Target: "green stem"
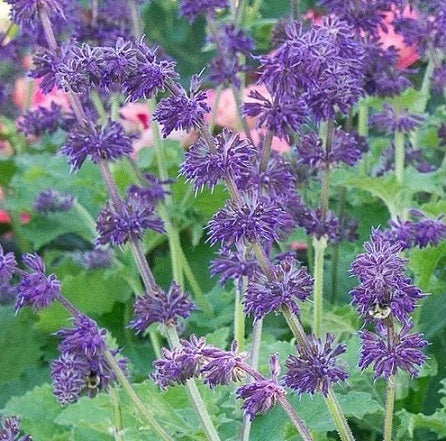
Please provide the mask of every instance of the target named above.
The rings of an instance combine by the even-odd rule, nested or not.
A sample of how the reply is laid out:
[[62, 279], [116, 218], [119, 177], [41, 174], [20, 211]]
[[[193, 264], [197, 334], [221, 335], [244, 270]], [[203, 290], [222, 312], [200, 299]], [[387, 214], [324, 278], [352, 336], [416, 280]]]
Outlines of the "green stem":
[[301, 348], [305, 348], [307, 345], [307, 340], [305, 332], [300, 322], [294, 313], [293, 314], [287, 306], [282, 306], [282, 313], [292, 333], [298, 344]]
[[246, 288], [246, 278], [242, 277], [238, 282], [235, 288], [234, 323], [234, 337], [238, 344], [239, 351], [244, 351], [245, 341], [245, 315], [243, 311], [242, 298], [244, 292]]
[[298, 17], [299, 13], [299, 1], [297, 0], [290, 0], [290, 18], [293, 22]]
[[149, 336], [155, 355], [157, 359], [160, 359], [162, 355], [161, 352], [161, 347], [159, 339], [159, 335], [158, 332], [154, 331], [149, 331]]
[[113, 355], [107, 350], [105, 350], [104, 354], [108, 364], [113, 371], [116, 377], [123, 388], [140, 413], [160, 437], [164, 441], [175, 441], [164, 430], [158, 423], [151, 412], [144, 404], [138, 396], [125, 375], [116, 361]]
[[107, 113], [100, 96], [98, 95], [100, 94], [96, 91], [94, 90], [90, 92], [90, 98], [100, 118], [100, 120], [103, 124], [106, 121], [107, 117]]
[[324, 257], [327, 246], [327, 237], [325, 235], [318, 240], [315, 236], [313, 239], [313, 245], [315, 258], [314, 261], [314, 294], [313, 327], [313, 333], [318, 337], [320, 337], [322, 333], [323, 307], [323, 287], [324, 265]]
[[73, 204], [73, 208], [84, 222], [85, 224], [88, 228], [91, 233], [93, 238], [96, 237], [97, 233], [96, 228], [96, 224], [93, 218], [83, 205], [79, 203], [77, 199], [75, 199]]
[[233, 93], [236, 105], [236, 110], [237, 118], [241, 127], [245, 133], [246, 137], [251, 141], [251, 144], [253, 141], [251, 135], [250, 129], [248, 123], [246, 119], [243, 115], [242, 112], [242, 108], [243, 104], [241, 96], [241, 91], [234, 86], [232, 84], [231, 89]]
[[385, 412], [384, 429], [384, 441], [392, 441], [392, 432], [393, 418], [395, 395], [395, 390], [394, 379], [391, 375], [387, 381], [386, 394]]
[[403, 185], [404, 177], [405, 153], [405, 136], [403, 132], [397, 131], [396, 130], [394, 139], [395, 151], [395, 174], [397, 181], [400, 185]]
[[359, 102], [358, 117], [358, 133], [360, 136], [367, 137], [369, 132], [369, 124], [368, 126], [369, 118], [369, 108], [368, 99], [367, 98], [363, 99]]
[[142, 28], [141, 24], [140, 15], [141, 15], [137, 4], [134, 0], [128, 0], [127, 3], [128, 3], [128, 7], [130, 11], [130, 15], [132, 27], [132, 32], [135, 38], [137, 39], [141, 38], [142, 34]]
[[354, 441], [354, 438], [337, 399], [332, 388], [330, 386], [327, 396], [325, 397], [325, 401], [328, 409], [331, 415], [336, 427], [342, 441]]
[[[220, 441], [220, 438], [211, 420], [208, 412], [194, 380], [191, 379], [186, 382], [186, 388], [190, 399], [196, 412], [200, 419], [203, 428], [209, 441]], [[178, 334], [174, 328], [169, 326], [165, 327], [167, 338], [172, 349], [179, 345], [179, 341]]]
[[270, 130], [268, 130], [266, 137], [264, 141], [263, 149], [262, 153], [262, 157], [260, 165], [260, 171], [262, 172], [266, 170], [269, 160], [270, 156], [273, 137], [273, 132]]
[[109, 390], [109, 396], [110, 396], [113, 408], [115, 424], [114, 431], [114, 435], [115, 441], [124, 441], [123, 435], [123, 431], [122, 414], [118, 393], [115, 387], [111, 387]]
[[208, 127], [210, 133], [213, 133], [215, 127], [216, 121], [216, 117], [218, 112], [218, 108], [220, 103], [223, 86], [219, 85], [216, 91], [216, 92], [214, 104], [211, 114], [209, 122]]

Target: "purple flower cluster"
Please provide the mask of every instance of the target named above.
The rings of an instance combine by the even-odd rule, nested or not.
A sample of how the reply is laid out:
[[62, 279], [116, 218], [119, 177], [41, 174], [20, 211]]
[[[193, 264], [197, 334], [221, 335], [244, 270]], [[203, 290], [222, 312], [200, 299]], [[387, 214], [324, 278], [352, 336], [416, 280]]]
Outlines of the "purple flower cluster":
[[294, 226], [294, 222], [292, 218], [279, 203], [267, 197], [259, 196], [255, 194], [245, 193], [241, 195], [241, 201], [237, 202], [230, 200], [226, 202], [225, 206], [216, 213], [207, 225], [209, 242], [213, 245], [218, 242], [221, 242], [223, 247], [228, 247], [241, 242], [248, 243], [277, 241], [281, 235], [292, 230]]
[[331, 241], [335, 241], [339, 239], [339, 221], [333, 212], [329, 211], [323, 216], [322, 210], [318, 208], [314, 210], [307, 207], [299, 197], [296, 201], [296, 205], [292, 208], [293, 212], [293, 216], [298, 226], [304, 228], [308, 234], [319, 239], [325, 236]]
[[376, 114], [371, 117], [371, 123], [383, 132], [388, 132], [392, 133], [396, 131], [403, 132], [410, 132], [420, 125], [426, 119], [422, 116], [408, 113], [407, 109], [398, 109], [388, 104], [384, 104], [382, 111]]
[[211, 110], [206, 102], [207, 96], [205, 92], [199, 90], [200, 83], [198, 77], [194, 77], [191, 85], [190, 98], [182, 88], [178, 88], [178, 93], [173, 94], [166, 98], [162, 99], [153, 115], [153, 119], [161, 124], [162, 128], [163, 136], [166, 137], [173, 131], [182, 129], [188, 131], [194, 128], [200, 127], [204, 122], [204, 116]]
[[189, 316], [191, 311], [195, 309], [195, 305], [191, 302], [186, 294], [182, 292], [181, 288], [177, 283], [173, 282], [167, 292], [160, 289], [156, 292], [156, 297], [147, 293], [137, 298], [134, 304], [134, 314], [135, 318], [130, 322], [129, 327], [135, 330], [136, 333], [143, 333], [152, 323], [161, 323], [167, 326], [174, 326], [178, 324], [178, 319], [181, 317], [185, 319]]
[[123, 128], [119, 123], [109, 120], [104, 126], [96, 126], [92, 123], [85, 123], [77, 126], [70, 132], [64, 145], [60, 151], [67, 156], [73, 170], [78, 170], [89, 156], [94, 163], [98, 163], [102, 160], [114, 160], [130, 154], [132, 150], [131, 138], [126, 134]]
[[224, 8], [228, 7], [228, 0], [181, 0], [180, 6], [181, 14], [189, 19], [190, 23], [191, 22], [195, 21], [200, 14], [209, 15], [213, 17], [215, 13], [215, 9], [220, 8]]
[[10, 4], [11, 8], [10, 14], [11, 16], [11, 20], [18, 24], [23, 28], [30, 27], [34, 29], [40, 21], [39, 12], [43, 8], [50, 16], [54, 17], [58, 16], [64, 18], [64, 7], [66, 3], [66, 0], [6, 0], [6, 3]]
[[337, 357], [345, 352], [346, 348], [345, 345], [338, 345], [334, 346], [334, 336], [330, 334], [326, 334], [325, 340], [311, 336], [307, 337], [307, 345], [304, 347], [297, 346], [298, 356], [290, 355], [286, 362], [287, 371], [283, 379], [283, 384], [301, 394], [306, 393], [314, 394], [316, 392], [320, 392], [325, 396], [327, 396], [330, 386], [335, 383], [346, 380], [348, 375], [337, 363]]
[[14, 416], [6, 417], [6, 416], [1, 418], [0, 425], [0, 440], [9, 441], [32, 441], [32, 437], [30, 435], [26, 435], [19, 437], [21, 418]]
[[421, 290], [411, 284], [411, 280], [405, 276], [405, 260], [398, 255], [402, 247], [397, 243], [389, 241], [381, 232], [373, 229], [370, 242], [364, 243], [365, 253], [358, 255], [353, 262], [351, 268], [351, 274], [357, 276], [360, 281], [360, 285], [351, 291], [353, 302], [357, 307], [360, 314], [368, 321], [382, 319], [381, 315], [375, 311], [383, 310], [382, 314], [394, 317], [404, 324], [410, 324], [410, 315], [414, 310], [418, 301], [422, 296]]
[[[115, 374], [106, 359], [105, 352], [109, 351], [114, 358], [119, 355], [119, 350], [109, 350], [105, 340], [107, 331], [99, 329], [94, 321], [83, 315], [79, 314], [74, 318], [73, 327], [59, 330], [56, 335], [63, 339], [58, 347], [62, 355], [51, 364], [51, 374], [53, 382], [53, 392], [62, 405], [67, 405], [77, 400], [81, 392], [85, 391], [89, 392], [93, 389], [106, 390], [110, 384], [116, 380]], [[117, 362], [121, 369], [126, 370], [127, 361], [120, 357]]]
[[101, 245], [111, 244], [112, 245], [121, 245], [125, 243], [129, 240], [138, 240], [147, 228], [163, 234], [164, 229], [162, 220], [155, 214], [153, 205], [147, 204], [145, 200], [134, 194], [130, 194], [125, 201], [121, 201], [115, 206], [107, 201], [105, 208], [99, 213], [96, 224], [98, 235], [96, 242]]
[[259, 81], [265, 84], [274, 97], [280, 96], [287, 100], [300, 98], [306, 102], [310, 111], [317, 120], [333, 119], [338, 110], [345, 113], [354, 105], [363, 93], [362, 85], [363, 79], [363, 65], [364, 51], [361, 45], [355, 41], [352, 29], [345, 23], [334, 17], [325, 17], [320, 25], [315, 25], [308, 31], [303, 31], [300, 26], [296, 24], [288, 25], [286, 29], [287, 38], [272, 54], [261, 57], [261, 75]]
[[218, 275], [220, 284], [224, 285], [229, 279], [236, 280], [240, 279], [242, 277], [249, 277], [253, 275], [256, 270], [258, 270], [258, 263], [254, 256], [251, 255], [245, 256], [243, 250], [239, 250], [233, 251], [227, 248], [222, 248], [219, 252], [219, 257], [211, 262], [210, 269], [211, 274], [214, 276]]
[[436, 219], [427, 218], [420, 212], [412, 209], [411, 213], [415, 219], [414, 221], [407, 220], [403, 220], [399, 217], [395, 220], [389, 221], [390, 229], [385, 233], [389, 235], [389, 239], [392, 239], [396, 241], [401, 245], [402, 249], [407, 249], [418, 246], [420, 249], [429, 246], [436, 246], [442, 241], [446, 240], [446, 225], [443, 220], [442, 215]]
[[322, 140], [313, 132], [302, 136], [300, 142], [296, 147], [300, 163], [310, 166], [322, 169], [327, 169], [332, 165], [341, 162], [352, 167], [361, 157], [362, 153], [367, 150], [367, 144], [364, 138], [353, 132], [346, 132], [340, 129], [335, 129], [333, 136], [332, 144], [329, 149], [324, 149]]
[[272, 355], [270, 359], [270, 369], [271, 379], [257, 380], [237, 389], [236, 393], [236, 397], [244, 400], [242, 408], [251, 421], [255, 418], [256, 415], [265, 413], [276, 404], [277, 400], [285, 395], [285, 391], [278, 383], [278, 377], [280, 373], [280, 367], [277, 355]]
[[[353, 303], [357, 306], [360, 313], [366, 320], [376, 322], [376, 332], [365, 331], [361, 332], [362, 348], [359, 366], [362, 370], [372, 364], [376, 377], [382, 376], [388, 378], [396, 373], [398, 369], [406, 371], [413, 376], [417, 376], [417, 371], [426, 358], [422, 350], [427, 343], [418, 333], [409, 334], [409, 330], [413, 326], [410, 315], [414, 310], [418, 301], [422, 296], [421, 290], [411, 284], [411, 280], [405, 276], [405, 261], [397, 255], [402, 249], [398, 243], [392, 242], [382, 233], [376, 230], [372, 230], [371, 240], [364, 245], [366, 253], [358, 255], [352, 265], [351, 273], [359, 277], [360, 285], [351, 292]], [[395, 331], [395, 319], [402, 323], [399, 330]]]
[[359, 363], [359, 367], [364, 370], [370, 365], [373, 365], [375, 378], [382, 376], [386, 378], [396, 374], [399, 369], [407, 372], [413, 377], [417, 376], [419, 367], [423, 364], [427, 357], [421, 350], [429, 343], [421, 337], [419, 333], [409, 334], [409, 327], [405, 326], [399, 333], [395, 334], [389, 342], [386, 336], [366, 331], [360, 332], [362, 347]]
[[252, 165], [257, 158], [257, 152], [254, 146], [247, 140], [241, 139], [239, 134], [225, 129], [220, 135], [213, 139], [213, 149], [211, 150], [206, 142], [201, 138], [196, 141], [185, 155], [185, 160], [181, 166], [181, 173], [185, 176], [187, 180], [192, 182], [196, 190], [202, 188], [206, 185], [212, 189], [219, 182], [226, 179], [239, 180], [250, 171]]
[[312, 292], [313, 288], [313, 280], [308, 274], [306, 268], [299, 268], [296, 260], [292, 257], [285, 257], [276, 265], [272, 269], [273, 277], [269, 278], [264, 274], [259, 272], [255, 272], [249, 281], [244, 300], [245, 312], [254, 315], [255, 319], [261, 319], [269, 313], [275, 311], [280, 311], [282, 306], [287, 306], [295, 314], [299, 314], [299, 309], [297, 301], [304, 301], [308, 299]]
[[149, 174], [145, 174], [144, 177], [145, 179], [144, 186], [140, 186], [134, 185], [130, 186], [127, 190], [128, 197], [134, 197], [141, 200], [146, 204], [153, 205], [155, 206], [158, 202], [164, 200], [165, 195], [171, 193], [164, 188], [164, 187], [172, 183], [174, 180], [169, 180], [163, 181], [153, 175]]
[[74, 201], [74, 196], [70, 194], [63, 194], [56, 190], [52, 189], [48, 189], [38, 194], [33, 204], [33, 208], [37, 211], [42, 213], [55, 212], [64, 212], [68, 211], [72, 208]]
[[80, 256], [80, 261], [83, 267], [88, 270], [101, 269], [110, 267], [112, 258], [110, 250], [97, 248], [90, 251], [83, 252]]
[[201, 376], [206, 384], [213, 388], [218, 385], [228, 384], [232, 381], [241, 381], [245, 375], [240, 366], [248, 354], [244, 353], [237, 353], [237, 344], [234, 342], [231, 346], [230, 351], [225, 351], [207, 344], [204, 338], [198, 338], [192, 335], [189, 341], [185, 340], [181, 340], [179, 345], [171, 351], [163, 348], [163, 358], [154, 362], [155, 370], [153, 377], [156, 383], [163, 388], [180, 383], [183, 384], [190, 378]]
[[24, 274], [17, 288], [17, 299], [14, 309], [17, 311], [26, 306], [30, 306], [37, 311], [47, 307], [56, 299], [61, 296], [60, 289], [60, 282], [54, 274], [45, 275], [45, 266], [41, 258], [36, 254], [27, 254], [23, 256], [23, 262], [31, 272]]
[[16, 270], [17, 264], [14, 254], [11, 252], [5, 253], [2, 246], [0, 244], [0, 282], [9, 282]]

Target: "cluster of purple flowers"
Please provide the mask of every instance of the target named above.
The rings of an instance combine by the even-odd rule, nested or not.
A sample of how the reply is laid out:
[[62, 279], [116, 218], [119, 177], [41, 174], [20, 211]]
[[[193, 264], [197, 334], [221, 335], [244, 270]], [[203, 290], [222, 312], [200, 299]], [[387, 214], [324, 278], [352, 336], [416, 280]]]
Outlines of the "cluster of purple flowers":
[[0, 425], [0, 439], [6, 441], [32, 441], [32, 437], [30, 435], [26, 435], [19, 437], [20, 429], [20, 425], [21, 419], [15, 416], [7, 417], [6, 416], [1, 418]]
[[385, 103], [381, 112], [377, 113], [371, 117], [371, 121], [372, 125], [376, 126], [380, 131], [392, 133], [396, 131], [407, 133], [413, 130], [423, 122], [425, 118], [422, 116], [414, 114], [410, 114], [406, 109], [396, 109], [395, 107]]
[[[364, 245], [366, 252], [357, 256], [352, 264], [351, 273], [359, 278], [361, 284], [351, 292], [353, 302], [357, 307], [359, 312], [367, 322], [374, 322], [376, 326], [376, 334], [366, 330], [360, 333], [363, 345], [359, 365], [363, 369], [373, 363], [376, 378], [382, 376], [388, 378], [396, 373], [398, 369], [406, 370], [412, 375], [416, 375], [418, 367], [422, 365], [426, 357], [421, 350], [427, 343], [420, 334], [408, 334], [412, 324], [410, 315], [415, 309], [418, 301], [423, 295], [419, 289], [411, 284], [411, 280], [405, 276], [405, 260], [398, 256], [401, 246], [397, 243], [389, 241], [384, 234], [373, 229], [370, 241]], [[400, 330], [394, 331], [395, 323], [401, 323]]]
[[[56, 397], [63, 406], [75, 402], [83, 391], [93, 393], [97, 390], [105, 390], [110, 384], [116, 380], [115, 374], [106, 359], [105, 352], [109, 351], [111, 356], [116, 357], [120, 354], [118, 350], [109, 350], [106, 341], [106, 331], [99, 329], [94, 321], [81, 314], [74, 317], [73, 327], [59, 330], [56, 335], [63, 339], [59, 346], [61, 356], [51, 364], [51, 374], [53, 381], [53, 390]], [[117, 363], [125, 373], [127, 362], [125, 358], [118, 358]]]
[[52, 189], [48, 189], [38, 194], [33, 204], [33, 208], [37, 211], [42, 213], [55, 212], [63, 212], [68, 211], [72, 208], [74, 201], [74, 196], [70, 194], [63, 194], [56, 190]]
[[147, 293], [137, 298], [134, 305], [134, 313], [135, 317], [130, 323], [129, 327], [133, 329], [137, 333], [143, 333], [152, 323], [162, 323], [168, 326], [177, 326], [179, 317], [187, 318], [196, 306], [189, 300], [187, 295], [183, 293], [181, 288], [177, 283], [173, 282], [167, 292], [159, 288], [155, 295]]
[[195, 21], [199, 15], [209, 15], [213, 17], [217, 8], [228, 8], [228, 0], [203, 0], [199, 2], [195, 0], [181, 0], [180, 8], [181, 10], [181, 14], [187, 17], [191, 23], [192, 22]]

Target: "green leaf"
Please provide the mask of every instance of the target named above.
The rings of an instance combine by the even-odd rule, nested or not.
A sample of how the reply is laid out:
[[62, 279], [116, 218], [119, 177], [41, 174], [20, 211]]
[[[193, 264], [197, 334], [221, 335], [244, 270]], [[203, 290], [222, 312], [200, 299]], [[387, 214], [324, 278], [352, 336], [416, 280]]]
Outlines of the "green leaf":
[[46, 384], [35, 388], [31, 391], [20, 397], [13, 397], [6, 405], [4, 410], [5, 414], [20, 415], [22, 419], [22, 431], [32, 434], [33, 441], [46, 441], [50, 440], [57, 435], [62, 436], [58, 439], [69, 439], [66, 437], [62, 437], [63, 434], [68, 434], [67, 428], [62, 427], [55, 422], [58, 416], [63, 410], [54, 397], [52, 393], [50, 384]]
[[396, 413], [396, 417], [400, 421], [397, 425], [397, 431], [396, 436], [397, 440], [406, 441], [409, 439], [413, 439], [415, 430], [425, 428], [435, 433], [440, 437], [446, 437], [446, 413], [444, 410], [438, 411], [431, 415], [425, 415], [421, 413], [417, 414], [412, 414], [404, 409]]

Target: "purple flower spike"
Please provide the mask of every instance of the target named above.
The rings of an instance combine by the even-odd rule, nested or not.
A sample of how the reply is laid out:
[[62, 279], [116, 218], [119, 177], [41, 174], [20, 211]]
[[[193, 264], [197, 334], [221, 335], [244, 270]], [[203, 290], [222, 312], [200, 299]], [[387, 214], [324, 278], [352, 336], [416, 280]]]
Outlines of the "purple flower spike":
[[60, 330], [55, 334], [63, 340], [58, 346], [61, 353], [60, 358], [52, 363], [51, 370], [53, 382], [53, 392], [63, 406], [76, 401], [80, 393], [85, 390], [92, 398], [98, 390], [106, 390], [112, 382], [116, 381], [115, 374], [106, 360], [105, 351], [109, 351], [115, 358], [122, 371], [126, 374], [127, 359], [118, 358], [119, 350], [115, 349], [109, 350], [106, 341], [106, 331], [98, 328], [97, 324], [91, 319], [83, 315], [79, 314], [74, 318], [73, 327]]
[[84, 268], [88, 270], [97, 269], [101, 268], [102, 269], [110, 267], [111, 263], [112, 256], [110, 250], [106, 249], [101, 249], [97, 248], [90, 251], [87, 251], [81, 254], [80, 261]]
[[125, 132], [122, 126], [116, 122], [108, 121], [107, 124], [101, 127], [86, 123], [73, 129], [68, 136], [65, 145], [61, 148], [61, 152], [67, 155], [72, 170], [78, 170], [89, 156], [95, 164], [102, 160], [114, 160], [128, 155], [133, 151], [131, 139]]
[[176, 384], [185, 384], [187, 380], [198, 376], [201, 367], [205, 360], [200, 352], [207, 346], [204, 338], [198, 338], [192, 334], [190, 341], [184, 340], [180, 340], [180, 345], [171, 351], [165, 348], [162, 351], [162, 358], [154, 362], [155, 371], [152, 377], [156, 383], [163, 389]]
[[5, 254], [3, 249], [0, 244], [0, 282], [8, 282], [11, 278], [15, 271], [17, 265], [15, 257], [13, 253], [9, 252]]
[[136, 69], [130, 72], [123, 83], [124, 93], [128, 94], [128, 100], [135, 101], [142, 98], [149, 99], [158, 93], [164, 91], [169, 83], [177, 79], [179, 75], [174, 71], [175, 63], [164, 60], [158, 60], [155, 53], [148, 48], [143, 41], [135, 42], [135, 47], [137, 51], [137, 60]]
[[17, 300], [14, 309], [17, 311], [25, 306], [31, 306], [35, 311], [48, 307], [60, 294], [60, 282], [53, 273], [47, 277], [45, 274], [45, 267], [41, 258], [36, 254], [28, 254], [23, 256], [23, 262], [32, 272], [24, 276], [17, 288]]
[[408, 110], [399, 110], [399, 111], [389, 104], [384, 104], [382, 112], [376, 114], [371, 117], [371, 123], [377, 127], [380, 131], [392, 133], [396, 131], [403, 132], [410, 132], [420, 125], [425, 119], [423, 116], [408, 113]]
[[240, 207], [232, 199], [226, 203], [224, 207], [217, 212], [208, 224], [209, 237], [208, 239], [212, 246], [221, 240], [223, 246], [228, 247], [239, 242], [251, 243], [259, 241], [266, 242], [278, 240], [281, 233], [292, 230], [294, 223], [291, 217], [278, 203], [267, 198], [259, 196], [257, 197], [245, 194]]
[[34, 202], [33, 207], [36, 211], [43, 213], [54, 212], [64, 212], [68, 211], [72, 208], [74, 201], [74, 196], [67, 194], [63, 194], [57, 191], [58, 190], [48, 189], [38, 194]]
[[236, 397], [244, 400], [242, 408], [252, 421], [256, 415], [265, 413], [276, 404], [278, 398], [285, 396], [285, 390], [276, 383], [280, 372], [280, 366], [278, 362], [277, 355], [273, 355], [270, 360], [271, 380], [267, 379], [251, 383], [241, 387], [236, 392]]
[[56, 74], [58, 65], [60, 61], [56, 55], [51, 51], [47, 49], [42, 49], [36, 52], [33, 59], [33, 63], [34, 67], [30, 72], [30, 76], [34, 78], [40, 78], [41, 80], [39, 86], [41, 90], [44, 94], [50, 93], [52, 89], [56, 86]]
[[153, 119], [161, 124], [162, 127], [163, 137], [167, 137], [172, 131], [181, 129], [187, 131], [200, 126], [204, 123], [204, 116], [211, 110], [206, 102], [207, 98], [206, 92], [198, 90], [200, 84], [196, 76], [192, 81], [190, 97], [188, 97], [185, 91], [180, 89], [178, 93], [171, 95], [167, 98], [162, 99], [153, 115]]
[[163, 222], [155, 214], [153, 205], [145, 204], [143, 200], [136, 196], [131, 195], [124, 201], [120, 202], [119, 207], [113, 207], [108, 201], [105, 207], [98, 215], [96, 226], [98, 233], [97, 243], [101, 245], [111, 244], [114, 245], [120, 245], [125, 243], [130, 239], [135, 240], [140, 238], [146, 229], [151, 229], [160, 233], [164, 232]]
[[214, 151], [210, 151], [208, 146], [201, 138], [194, 143], [185, 155], [185, 160], [181, 166], [181, 173], [185, 176], [187, 180], [192, 181], [196, 190], [207, 185], [212, 189], [218, 182], [227, 178], [231, 178], [237, 181], [244, 175], [248, 173], [252, 165], [257, 158], [257, 152], [254, 146], [247, 140], [242, 140], [238, 134], [225, 129], [218, 137], [214, 138]]
[[226, 351], [213, 347], [205, 347], [201, 350], [201, 354], [208, 360], [201, 369], [200, 373], [203, 377], [205, 382], [211, 389], [219, 385], [226, 385], [233, 381], [237, 382], [245, 378], [245, 371], [240, 368], [239, 365], [244, 359], [248, 357], [248, 353], [237, 353], [237, 343], [234, 341], [231, 346], [231, 351]]
[[40, 23], [39, 9], [44, 8], [50, 16], [60, 17], [64, 18], [64, 14], [63, 9], [65, 1], [57, 0], [6, 0], [7, 3], [11, 5], [11, 20], [18, 24], [23, 28], [31, 27], [33, 30]]
[[9, 441], [32, 441], [32, 437], [29, 435], [25, 435], [19, 438], [21, 418], [15, 416], [8, 417], [2, 417], [0, 423], [0, 440]]
[[340, 381], [345, 381], [349, 375], [337, 365], [337, 357], [345, 352], [346, 348], [345, 345], [337, 345], [333, 347], [335, 337], [331, 334], [327, 334], [325, 340], [311, 336], [307, 338], [308, 345], [305, 348], [301, 347], [297, 347], [298, 356], [290, 355], [286, 362], [287, 371], [283, 379], [283, 384], [291, 389], [296, 390], [299, 394], [320, 392], [326, 397], [331, 385]]
[[295, 314], [299, 314], [298, 300], [305, 301], [311, 295], [313, 288], [313, 280], [308, 274], [306, 268], [299, 268], [296, 260], [292, 257], [288, 256], [281, 260], [279, 264], [275, 265], [272, 269], [274, 276], [274, 280], [270, 280], [262, 273], [256, 273], [249, 282], [244, 302], [245, 310], [246, 314], [253, 314], [256, 319], [261, 319], [269, 313], [275, 311], [279, 311], [282, 306], [288, 306]]
[[392, 375], [396, 374], [399, 369], [407, 372], [413, 377], [417, 376], [419, 367], [423, 364], [427, 357], [421, 350], [429, 343], [421, 337], [423, 336], [417, 333], [409, 334], [409, 326], [404, 326], [400, 332], [394, 335], [393, 339], [389, 343], [387, 338], [368, 331], [364, 331], [360, 333], [362, 344], [361, 356], [359, 362], [359, 367], [363, 370], [372, 364], [375, 374], [375, 378], [382, 376], [388, 378]]
[[213, 276], [218, 275], [220, 277], [219, 281], [221, 285], [225, 284], [227, 280], [231, 279], [236, 280], [243, 276], [251, 277], [258, 266], [257, 260], [253, 257], [245, 257], [243, 252], [236, 251], [236, 252], [224, 248], [219, 251], [219, 257], [211, 262], [210, 271]]
[[228, 7], [228, 0], [181, 0], [181, 14], [189, 19], [190, 23], [191, 22], [195, 21], [199, 15], [204, 14], [204, 15], [208, 14], [214, 16], [216, 8], [224, 8]]
[[168, 292], [159, 290], [156, 297], [145, 294], [137, 298], [134, 305], [134, 311], [135, 319], [131, 321], [129, 327], [135, 330], [136, 333], [144, 332], [152, 323], [162, 323], [168, 326], [175, 326], [178, 322], [179, 317], [187, 318], [195, 306], [182, 291], [179, 285], [173, 282], [170, 287]]

